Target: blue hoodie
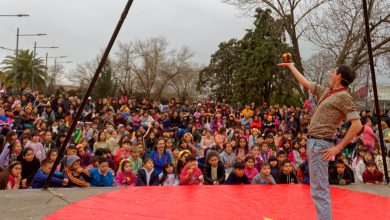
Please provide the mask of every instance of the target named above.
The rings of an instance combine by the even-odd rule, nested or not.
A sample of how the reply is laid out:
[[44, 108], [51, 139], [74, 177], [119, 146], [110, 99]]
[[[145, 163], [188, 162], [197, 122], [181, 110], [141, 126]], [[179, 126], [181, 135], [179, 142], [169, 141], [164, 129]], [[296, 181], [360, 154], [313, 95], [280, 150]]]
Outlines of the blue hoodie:
[[89, 172], [91, 176], [90, 185], [93, 186], [97, 186], [112, 187], [113, 185], [113, 181], [114, 177], [112, 173], [113, 172], [108, 171], [106, 175], [102, 175], [99, 171], [99, 168], [93, 168], [89, 170]]
[[[32, 183], [32, 188], [43, 188], [45, 182], [48, 177], [48, 174], [44, 173], [41, 168], [35, 173]], [[59, 172], [55, 172], [52, 177], [50, 184], [58, 185], [62, 185], [63, 183], [63, 178], [67, 178], [66, 175], [63, 174]]]

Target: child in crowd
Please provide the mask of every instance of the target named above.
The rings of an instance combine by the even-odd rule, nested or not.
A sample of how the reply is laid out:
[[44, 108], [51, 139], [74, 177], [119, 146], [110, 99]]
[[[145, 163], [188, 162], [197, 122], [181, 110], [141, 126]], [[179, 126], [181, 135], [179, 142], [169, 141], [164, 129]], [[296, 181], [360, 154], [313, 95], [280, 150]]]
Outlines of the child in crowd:
[[85, 168], [88, 170], [89, 170], [93, 168], [97, 168], [99, 164], [98, 161], [100, 157], [101, 156], [95, 156], [97, 155], [93, 156], [91, 160], [91, 164]]
[[90, 173], [85, 169], [81, 166], [81, 162], [79, 157], [75, 155], [68, 156], [66, 168], [65, 166], [64, 171], [64, 172], [67, 176], [69, 180], [68, 186], [72, 186], [81, 187], [85, 187], [89, 186], [88, 181], [90, 181], [91, 177]]
[[28, 141], [28, 142], [25, 147], [29, 147], [29, 148], [33, 149], [35, 155], [37, 159], [38, 159], [41, 161], [45, 159], [46, 155], [45, 156], [45, 151], [41, 142], [40, 141], [40, 137], [38, 132], [32, 132], [32, 140]]
[[85, 168], [89, 166], [91, 162], [91, 154], [87, 147], [81, 144], [80, 144], [76, 146], [77, 150], [77, 155], [80, 159], [80, 164], [82, 168]]
[[200, 141], [201, 149], [205, 150], [203, 149], [210, 148], [214, 143], [214, 138], [211, 131], [210, 130], [206, 130], [205, 135], [206, 136], [202, 136], [201, 143]]
[[287, 159], [291, 161], [293, 166], [294, 166], [295, 171], [299, 166], [299, 165], [303, 163], [303, 161], [301, 157], [299, 149], [300, 145], [296, 142], [294, 142], [292, 151], [290, 151], [287, 155]]
[[206, 185], [219, 185], [224, 183], [225, 181], [225, 171], [223, 163], [220, 160], [218, 153], [215, 151], [209, 151], [207, 154], [207, 161], [203, 171], [204, 183]]
[[255, 160], [254, 168], [255, 167], [259, 172], [262, 163], [265, 162], [262, 159], [261, 155], [260, 157], [260, 149], [259, 145], [255, 144], [254, 144], [251, 149], [251, 154], [250, 154]]
[[71, 146], [70, 144], [66, 150], [66, 152], [67, 152], [65, 157], [63, 157], [60, 163], [61, 166], [60, 171], [62, 172], [65, 167], [67, 163], [67, 158], [72, 155], [77, 155], [77, 149], [75, 145], [71, 144]]
[[236, 159], [239, 162], [243, 162], [245, 161], [245, 157], [249, 152], [249, 150], [247, 141], [248, 140], [243, 137], [242, 136], [239, 140], [238, 146], [235, 151]]
[[99, 157], [98, 164], [99, 162], [98, 168], [92, 168], [89, 172], [91, 176], [90, 185], [93, 186], [105, 187], [109, 187], [113, 186], [113, 181], [114, 177], [109, 167], [109, 162], [107, 158], [101, 157], [100, 159]]
[[135, 174], [132, 171], [131, 163], [128, 159], [123, 159], [120, 163], [119, 165], [119, 169], [115, 178], [115, 183], [116, 181], [117, 186], [135, 186], [137, 182], [137, 178]]
[[233, 166], [233, 172], [231, 172], [229, 176], [225, 182], [225, 184], [235, 185], [238, 184], [250, 184], [250, 183], [247, 176], [245, 174], [245, 167], [244, 163], [240, 162], [235, 162], [235, 164]]
[[276, 158], [277, 156], [278, 165], [280, 170], [282, 169], [282, 165], [283, 161], [287, 159], [287, 155], [285, 151], [281, 150], [283, 151], [280, 151], [278, 152]]
[[138, 186], [159, 186], [159, 178], [158, 173], [154, 170], [154, 166], [153, 161], [151, 158], [146, 158], [143, 162], [143, 168], [138, 171], [137, 180], [138, 178], [137, 185]]
[[273, 156], [273, 152], [272, 151], [269, 147], [270, 146], [266, 143], [264, 142], [259, 146], [261, 146], [260, 153], [261, 158], [263, 162], [268, 162], [268, 161], [271, 156]]
[[278, 180], [278, 184], [297, 184], [298, 182], [298, 181], [295, 174], [292, 172], [293, 170], [292, 166], [291, 161], [290, 161], [286, 159], [282, 163], [281, 162], [282, 172], [280, 172]]
[[233, 153], [233, 149], [231, 144], [230, 143], [226, 143], [224, 147], [225, 149], [220, 155], [221, 162], [223, 163], [225, 170], [225, 172], [228, 173], [224, 175], [228, 175], [232, 172], [233, 168], [233, 165], [235, 161], [235, 154]]
[[[54, 163], [58, 156], [58, 150], [56, 149], [49, 149], [46, 154], [46, 159], [47, 159], [52, 163]], [[55, 171], [58, 172], [60, 172], [61, 165], [59, 164], [58, 164]]]
[[40, 162], [35, 156], [34, 152], [31, 148], [27, 147], [23, 149], [21, 153], [18, 157], [18, 162], [19, 160], [22, 164], [22, 188], [26, 188], [30, 186], [35, 174], [40, 168]]
[[46, 154], [46, 159], [47, 159], [52, 163], [54, 163], [58, 156], [58, 150], [56, 149], [49, 149]]
[[362, 176], [364, 172], [366, 169], [366, 165], [368, 161], [374, 160], [374, 157], [372, 152], [368, 151], [367, 150], [364, 154], [363, 159], [362, 161], [361, 159], [356, 167], [355, 172], [355, 180], [357, 183], [361, 183], [363, 182], [363, 178]]
[[185, 166], [187, 161], [186, 160], [187, 156], [191, 154], [190, 153], [188, 150], [184, 150], [180, 152], [178, 158], [179, 156], [179, 159], [177, 165], [177, 171], [178, 175], [180, 172], [180, 175], [182, 170]]
[[382, 173], [378, 170], [377, 166], [373, 160], [371, 160], [366, 163], [366, 169], [363, 174], [362, 176], [363, 180], [364, 183], [379, 184], [383, 181], [383, 173]]
[[280, 170], [278, 165], [278, 161], [276, 157], [275, 156], [271, 156], [268, 161], [268, 162], [270, 165], [271, 170], [271, 174], [275, 180], [277, 180], [279, 176]]
[[120, 147], [116, 153], [114, 157], [115, 162], [118, 164], [124, 159], [128, 159], [131, 154], [131, 149], [130, 151], [131, 143], [128, 139], [127, 141], [123, 141]]
[[174, 167], [172, 163], [166, 163], [163, 168], [163, 171], [159, 176], [160, 185], [163, 186], [175, 186], [179, 185], [179, 178], [177, 174], [174, 170]]
[[132, 171], [134, 175], [138, 174], [138, 172], [142, 167], [142, 160], [143, 159], [139, 158], [139, 150], [137, 146], [133, 146], [132, 148], [131, 146], [131, 154], [129, 158], [128, 158], [131, 164]]
[[271, 169], [269, 164], [267, 163], [263, 163], [262, 165], [261, 163], [260, 173], [257, 174], [253, 179], [251, 183], [254, 184], [276, 184], [274, 179], [272, 175], [271, 174]]
[[[32, 188], [43, 188], [44, 185], [53, 166], [53, 162], [52, 164], [48, 159], [44, 159], [41, 163], [41, 167], [36, 173], [34, 176], [32, 183]], [[68, 180], [66, 176], [59, 172], [55, 172], [52, 177], [51, 179], [50, 186], [65, 186], [67, 185], [69, 180]]]
[[1, 172], [0, 173], [0, 190], [5, 190], [5, 189], [9, 190], [13, 190], [21, 188], [20, 186], [22, 178], [22, 173], [21, 175], [22, 170], [22, 166], [21, 162], [15, 161], [11, 163], [10, 164], [6, 169]]
[[11, 148], [11, 151], [9, 159], [9, 164], [13, 163], [13, 162], [17, 161], [17, 158], [19, 154], [20, 154], [22, 150], [22, 146], [20, 142], [16, 142]]
[[336, 163], [335, 169], [331, 170], [329, 176], [329, 182], [330, 184], [339, 185], [348, 185], [352, 183], [353, 181], [353, 173], [347, 172], [349, 171], [345, 168], [347, 167], [343, 161], [342, 160], [338, 160]]
[[175, 172], [177, 169], [177, 165], [179, 158], [179, 154], [180, 152], [178, 148], [177, 147], [173, 147], [171, 152], [172, 164], [174, 168]]
[[253, 156], [247, 156], [245, 159], [245, 174], [248, 178], [249, 182], [252, 182], [253, 178], [258, 174], [258, 170], [254, 167], [255, 163], [255, 160]]
[[180, 176], [180, 185], [202, 185], [203, 183], [203, 178], [202, 171], [198, 168], [197, 164], [196, 159], [194, 156], [190, 155], [186, 157], [186, 165], [183, 169]]

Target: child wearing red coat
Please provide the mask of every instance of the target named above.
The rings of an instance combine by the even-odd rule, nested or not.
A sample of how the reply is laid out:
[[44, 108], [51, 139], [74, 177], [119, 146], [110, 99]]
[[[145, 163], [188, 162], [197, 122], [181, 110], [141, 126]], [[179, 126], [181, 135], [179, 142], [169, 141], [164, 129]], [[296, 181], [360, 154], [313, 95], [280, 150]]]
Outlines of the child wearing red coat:
[[202, 185], [203, 183], [203, 176], [202, 172], [197, 166], [197, 162], [195, 157], [191, 155], [189, 155], [186, 159], [186, 165], [183, 169], [180, 176], [180, 185]]
[[362, 176], [363, 178], [363, 182], [365, 183], [380, 184], [383, 180], [383, 173], [380, 172], [377, 167], [374, 161], [368, 161], [366, 165], [366, 169], [364, 172]]

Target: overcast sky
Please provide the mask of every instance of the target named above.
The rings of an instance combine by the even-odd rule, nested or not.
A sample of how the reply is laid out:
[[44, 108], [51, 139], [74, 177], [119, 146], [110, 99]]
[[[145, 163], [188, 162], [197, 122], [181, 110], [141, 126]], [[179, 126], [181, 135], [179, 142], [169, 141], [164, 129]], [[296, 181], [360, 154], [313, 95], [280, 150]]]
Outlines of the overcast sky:
[[[0, 46], [16, 49], [16, 28], [20, 27], [20, 34], [46, 33], [48, 36], [34, 37], [20, 37], [19, 49], [32, 49], [35, 41], [38, 47], [59, 46], [59, 49], [37, 49], [38, 56], [44, 57], [46, 52], [51, 56], [68, 56], [61, 61], [72, 61], [72, 64], [64, 64], [67, 71], [73, 69], [76, 64], [91, 60], [107, 45], [115, 26], [126, 3], [126, 0], [1, 0], [0, 15], [9, 14], [29, 14], [31, 17], [0, 17]], [[252, 19], [240, 16], [240, 12], [233, 7], [225, 4], [218, 0], [135, 0], [116, 42], [121, 41], [126, 42], [138, 39], [143, 39], [160, 36], [164, 36], [170, 44], [170, 49], [178, 49], [185, 44], [195, 52], [194, 61], [200, 64], [208, 64], [211, 55], [217, 48], [219, 43], [234, 38], [241, 38], [245, 33], [245, 29], [252, 28]], [[308, 58], [313, 52], [309, 46], [302, 44], [302, 58]], [[0, 61], [13, 52], [0, 49]], [[54, 60], [49, 58], [49, 65], [53, 64]], [[117, 50], [114, 46], [111, 55]]]

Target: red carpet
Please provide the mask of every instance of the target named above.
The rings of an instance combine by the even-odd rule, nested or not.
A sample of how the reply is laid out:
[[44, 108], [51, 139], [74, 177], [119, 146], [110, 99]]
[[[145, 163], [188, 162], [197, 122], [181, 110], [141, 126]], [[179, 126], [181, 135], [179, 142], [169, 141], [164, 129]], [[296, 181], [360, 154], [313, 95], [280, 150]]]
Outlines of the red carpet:
[[[60, 219], [66, 220], [73, 219], [81, 220], [86, 219], [176, 219], [181, 220], [194, 219], [198, 220], [209, 219], [223, 220], [228, 219], [258, 219], [262, 220], [267, 219], [277, 220], [282, 219], [316, 219], [315, 209], [310, 196], [309, 186], [305, 185], [246, 185], [232, 186], [224, 185], [222, 186], [189, 186], [167, 187], [134, 187], [126, 188], [91, 197], [67, 206], [47, 216], [45, 220]], [[390, 219], [390, 198], [331, 187], [331, 191], [334, 220], [379, 219]]]

